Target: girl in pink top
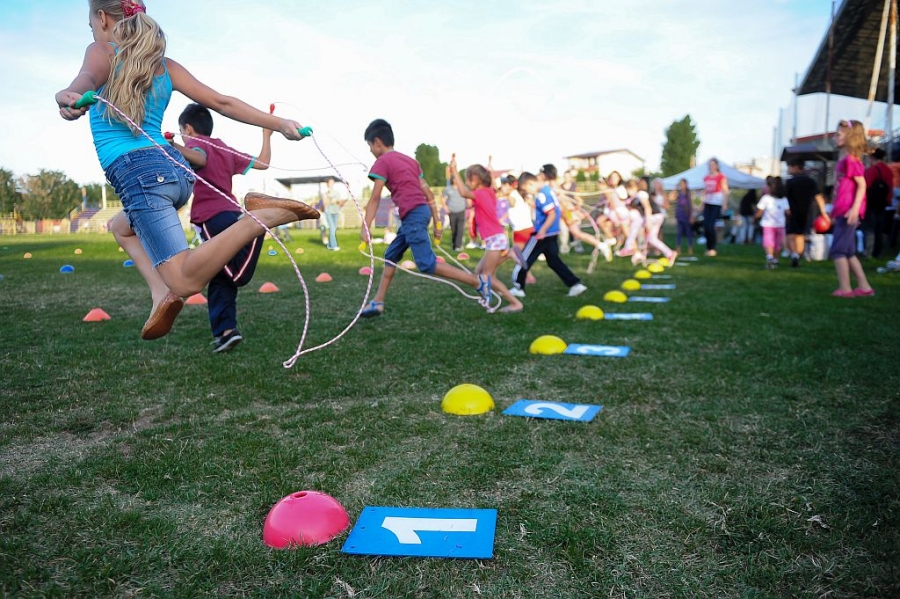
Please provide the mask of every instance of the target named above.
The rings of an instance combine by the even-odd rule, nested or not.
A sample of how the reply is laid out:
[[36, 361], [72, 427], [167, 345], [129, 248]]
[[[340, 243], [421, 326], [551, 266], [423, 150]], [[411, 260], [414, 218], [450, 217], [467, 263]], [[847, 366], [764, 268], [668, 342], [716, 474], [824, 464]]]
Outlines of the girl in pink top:
[[[875, 292], [868, 283], [861, 263], [856, 254], [856, 230], [866, 211], [866, 184], [861, 156], [867, 152], [868, 146], [864, 127], [860, 121], [841, 121], [838, 126], [836, 137], [837, 145], [845, 155], [840, 159], [835, 168], [836, 192], [831, 216], [834, 226], [830, 256], [834, 262], [839, 286], [833, 293], [834, 297], [848, 298], [862, 296], [874, 296]], [[857, 282], [857, 288], [852, 290], [850, 277], [851, 271]]]
[[505, 313], [521, 312], [524, 306], [516, 297], [512, 295], [502, 282], [494, 279], [494, 274], [509, 248], [509, 242], [505, 227], [500, 222], [497, 212], [497, 197], [491, 185], [491, 175], [483, 166], [476, 164], [466, 168], [466, 183], [462, 182], [454, 156], [451, 161], [450, 168], [457, 188], [460, 194], [467, 199], [474, 212], [474, 219], [477, 229], [485, 244], [485, 253], [475, 270], [480, 283], [479, 290], [484, 303], [490, 304], [492, 284], [509, 304], [500, 310]]

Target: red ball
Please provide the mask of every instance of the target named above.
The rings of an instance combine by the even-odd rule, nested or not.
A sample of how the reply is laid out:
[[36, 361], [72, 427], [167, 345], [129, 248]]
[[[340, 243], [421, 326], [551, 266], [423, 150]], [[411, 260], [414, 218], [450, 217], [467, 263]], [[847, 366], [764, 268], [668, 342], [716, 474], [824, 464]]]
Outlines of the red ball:
[[170, 132], [165, 132], [164, 135], [165, 139], [170, 140], [174, 139], [174, 133]]
[[817, 233], [822, 234], [827, 232], [830, 228], [831, 224], [829, 220], [823, 215], [819, 215], [814, 221], [814, 228]]

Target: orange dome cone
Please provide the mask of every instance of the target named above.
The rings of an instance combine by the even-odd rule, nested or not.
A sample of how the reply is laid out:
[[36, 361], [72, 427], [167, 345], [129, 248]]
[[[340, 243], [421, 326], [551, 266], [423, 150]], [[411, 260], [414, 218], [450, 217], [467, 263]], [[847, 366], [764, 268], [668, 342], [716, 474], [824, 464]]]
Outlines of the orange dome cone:
[[259, 293], [274, 293], [279, 291], [279, 288], [275, 284], [270, 282], [265, 282], [259, 289]]
[[86, 316], [83, 318], [83, 322], [93, 322], [106, 321], [112, 319], [105, 311], [100, 308], [94, 308], [88, 312]]
[[208, 303], [208, 301], [205, 296], [202, 295], [202, 293], [198, 293], [189, 297], [185, 302], [188, 305], [204, 305]]
[[331, 282], [333, 279], [331, 275], [326, 272], [323, 272], [316, 277], [315, 281], [320, 283], [325, 282]]

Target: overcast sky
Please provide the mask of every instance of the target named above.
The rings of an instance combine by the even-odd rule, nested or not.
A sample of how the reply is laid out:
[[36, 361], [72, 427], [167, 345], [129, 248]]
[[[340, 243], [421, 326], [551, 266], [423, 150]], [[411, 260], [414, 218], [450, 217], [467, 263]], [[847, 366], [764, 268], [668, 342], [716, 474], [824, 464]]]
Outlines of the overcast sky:
[[[731, 163], [770, 155], [780, 107], [789, 110], [795, 73], [804, 74], [824, 34], [830, 16], [831, 0], [755, 0], [751, 2], [712, 0], [555, 0], [434, 1], [414, 0], [357, 1], [147, 0], [148, 10], [168, 34], [168, 53], [208, 85], [265, 109], [277, 101], [279, 113], [313, 126], [324, 151], [335, 163], [373, 162], [361, 135], [372, 118], [387, 118], [394, 126], [398, 149], [411, 154], [419, 143], [437, 144], [445, 161], [455, 151], [463, 165], [492, 157], [495, 168], [532, 169], [570, 154], [626, 147], [646, 159], [649, 169], [658, 168], [665, 127], [689, 113], [698, 125], [701, 160], [714, 154]], [[63, 171], [81, 184], [104, 179], [92, 147], [87, 119], [68, 124], [58, 116], [52, 97], [75, 77], [90, 37], [87, 0], [3, 0], [0, 4], [0, 82], [0, 166], [21, 175], [45, 168]], [[290, 142], [275, 136], [273, 164], [290, 169], [316, 169], [327, 164], [310, 141]], [[259, 152], [260, 136], [256, 129], [217, 117], [214, 135], [249, 153]], [[824, 101], [814, 96], [801, 100], [800, 136], [824, 129]], [[866, 103], [832, 100], [832, 119], [864, 117]], [[177, 131], [177, 116], [189, 100], [174, 95], [163, 128]], [[365, 167], [343, 167], [349, 177], [358, 181]], [[884, 109], [877, 109], [871, 125], [881, 127]], [[269, 171], [265, 180], [299, 173]], [[247, 178], [243, 186], [261, 186], [263, 178]]]

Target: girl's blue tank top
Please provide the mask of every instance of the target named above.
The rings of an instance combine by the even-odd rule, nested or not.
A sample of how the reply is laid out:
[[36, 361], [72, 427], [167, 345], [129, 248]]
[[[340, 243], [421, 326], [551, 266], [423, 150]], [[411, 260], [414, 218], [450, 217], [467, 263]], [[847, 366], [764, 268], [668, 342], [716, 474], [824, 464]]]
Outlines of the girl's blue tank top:
[[[152, 147], [153, 143], [142, 134], [135, 136], [128, 126], [116, 120], [107, 119], [106, 111], [111, 109], [101, 102], [90, 107], [90, 121], [94, 144], [102, 167], [105, 171], [116, 159], [128, 152], [138, 149]], [[168, 106], [173, 89], [171, 79], [164, 58], [162, 74], [154, 77], [152, 85], [145, 98], [145, 120], [138, 125], [157, 143], [165, 147], [168, 143], [161, 131], [163, 114]], [[99, 88], [98, 93], [102, 94], [104, 88]]]

